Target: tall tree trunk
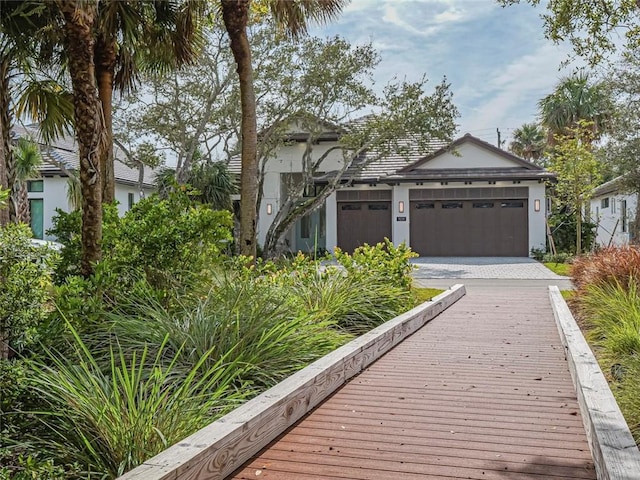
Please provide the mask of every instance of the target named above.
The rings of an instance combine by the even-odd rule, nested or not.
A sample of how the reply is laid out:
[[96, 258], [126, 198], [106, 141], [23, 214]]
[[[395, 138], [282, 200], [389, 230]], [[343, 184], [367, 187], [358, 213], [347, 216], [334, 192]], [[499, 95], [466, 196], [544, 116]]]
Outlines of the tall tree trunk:
[[31, 220], [30, 209], [28, 195], [27, 185], [25, 181], [16, 182], [17, 187], [16, 206], [17, 204], [16, 213], [16, 221], [30, 226]]
[[[0, 52], [0, 189], [11, 191], [15, 180], [15, 167], [10, 146], [10, 134], [12, 123], [12, 116], [10, 102], [9, 86], [10, 60], [6, 55]], [[10, 197], [5, 208], [0, 209], [0, 226], [5, 225], [15, 218], [15, 209]]]
[[102, 180], [102, 199], [103, 203], [111, 203], [115, 201], [114, 151], [112, 119], [112, 113], [113, 83], [115, 71], [116, 55], [115, 42], [110, 39], [105, 39], [104, 35], [100, 35], [96, 41], [95, 54], [96, 73], [98, 89], [98, 93], [102, 107], [105, 136], [105, 147], [102, 151], [100, 156]]
[[240, 253], [255, 258], [256, 254], [256, 233], [257, 211], [258, 181], [259, 168], [257, 154], [257, 129], [256, 106], [251, 59], [251, 52], [246, 30], [248, 19], [250, 0], [221, 0], [223, 19], [237, 67], [237, 71], [239, 80], [242, 118], [241, 131], [241, 141], [240, 218], [239, 247]]
[[84, 276], [89, 276], [93, 272], [94, 264], [101, 259], [102, 217], [102, 188], [100, 158], [103, 130], [101, 107], [96, 88], [95, 69], [93, 55], [94, 49], [93, 26], [96, 9], [95, 3], [79, 1], [59, 1], [58, 5], [65, 18], [64, 30], [70, 75], [73, 88], [75, 125], [79, 151], [81, 189], [82, 193], [82, 250], [81, 271]]

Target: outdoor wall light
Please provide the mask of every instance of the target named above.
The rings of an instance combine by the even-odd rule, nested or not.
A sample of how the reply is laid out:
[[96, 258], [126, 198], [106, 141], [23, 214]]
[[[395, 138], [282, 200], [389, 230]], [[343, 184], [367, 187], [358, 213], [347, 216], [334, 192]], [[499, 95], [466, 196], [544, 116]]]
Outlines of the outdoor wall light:
[[404, 201], [399, 201], [398, 205], [398, 209], [399, 213], [404, 213], [404, 209], [405, 205], [404, 206]]
[[541, 203], [539, 199], [535, 199], [534, 202], [534, 210], [535, 212], [539, 212], [541, 207]]
[[272, 205], [271, 203], [267, 203], [266, 207], [266, 211], [267, 215], [272, 215], [273, 212]]

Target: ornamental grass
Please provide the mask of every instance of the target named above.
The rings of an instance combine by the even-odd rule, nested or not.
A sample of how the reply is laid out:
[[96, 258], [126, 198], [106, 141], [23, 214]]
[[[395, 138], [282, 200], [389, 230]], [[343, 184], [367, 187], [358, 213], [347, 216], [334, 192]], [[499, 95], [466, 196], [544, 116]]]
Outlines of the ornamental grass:
[[631, 245], [625, 247], [609, 247], [592, 254], [578, 257], [574, 261], [571, 270], [572, 279], [578, 290], [581, 291], [588, 286], [592, 286], [608, 284], [617, 284], [625, 289], [631, 280], [640, 283], [640, 249]]

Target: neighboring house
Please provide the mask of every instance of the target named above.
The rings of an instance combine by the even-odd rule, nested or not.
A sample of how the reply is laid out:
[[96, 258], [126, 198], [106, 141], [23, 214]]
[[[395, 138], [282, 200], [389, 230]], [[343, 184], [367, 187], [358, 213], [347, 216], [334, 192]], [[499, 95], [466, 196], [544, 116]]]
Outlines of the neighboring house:
[[[29, 180], [27, 184], [31, 218], [31, 227], [35, 238], [49, 240], [56, 240], [45, 232], [53, 227], [52, 219], [56, 214], [56, 208], [68, 212], [73, 210], [68, 198], [68, 176], [65, 171], [72, 170], [79, 171], [79, 161], [76, 141], [69, 138], [61, 138], [48, 145], [39, 142], [44, 161], [40, 171], [40, 177]], [[115, 175], [115, 197], [119, 203], [118, 208], [121, 216], [139, 200], [155, 191], [154, 178], [156, 172], [146, 168], [141, 183], [139, 170], [131, 168], [119, 161], [117, 152], [114, 165]], [[14, 134], [18, 136], [26, 136], [38, 140], [37, 128], [30, 126], [25, 128], [19, 127], [14, 128]]]
[[[332, 194], [322, 207], [300, 220], [288, 235], [287, 241], [289, 250], [312, 251], [316, 246], [331, 250], [337, 246], [348, 252], [365, 243], [374, 244], [387, 237], [397, 245], [404, 242], [422, 256], [528, 256], [532, 248], [545, 249], [546, 239], [545, 184], [553, 175], [542, 168], [468, 134], [427, 156], [415, 155], [408, 161], [399, 156], [376, 161], [362, 168], [354, 167], [346, 172], [348, 183]], [[298, 142], [294, 141], [283, 147], [266, 164], [262, 201], [259, 212], [258, 241], [262, 244], [269, 226], [286, 192], [288, 179], [299, 177], [306, 136], [300, 134]], [[336, 150], [325, 162], [325, 173], [315, 178], [317, 187], [328, 181], [341, 164], [341, 152]], [[318, 156], [337, 144], [338, 134], [326, 133], [314, 147], [314, 155]], [[239, 162], [235, 160], [230, 163], [231, 170], [239, 171]]]
[[590, 202], [591, 221], [596, 224], [596, 244], [603, 247], [610, 246], [620, 246], [629, 244], [631, 239], [631, 231], [630, 224], [634, 221], [637, 204], [637, 195], [624, 192], [621, 185], [622, 177], [618, 177], [601, 185], [594, 190]]

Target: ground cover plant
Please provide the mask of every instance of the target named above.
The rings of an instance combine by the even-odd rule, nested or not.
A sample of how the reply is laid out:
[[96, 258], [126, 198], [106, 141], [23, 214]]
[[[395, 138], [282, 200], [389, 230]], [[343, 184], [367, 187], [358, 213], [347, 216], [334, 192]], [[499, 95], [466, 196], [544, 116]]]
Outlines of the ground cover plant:
[[636, 441], [640, 445], [640, 253], [635, 247], [605, 248], [594, 254], [577, 258], [572, 269], [573, 280], [577, 287], [576, 293], [570, 300], [575, 307], [586, 336], [594, 351], [603, 370], [609, 381], [614, 394]]
[[[105, 213], [105, 243], [113, 255], [96, 266], [93, 276], [79, 277], [79, 220], [72, 215], [60, 214], [56, 228], [64, 245], [60, 257], [31, 257], [28, 263], [39, 271], [40, 297], [29, 304], [28, 322], [12, 322], [9, 340], [15, 358], [0, 361], [2, 377], [0, 479], [113, 479], [344, 343], [416, 305], [421, 300], [411, 285], [411, 249], [388, 242], [359, 248], [352, 254], [337, 251], [335, 257], [318, 259], [300, 255], [288, 260], [251, 262], [229, 255], [230, 215], [198, 204], [186, 189], [167, 199], [147, 198], [122, 218]], [[17, 241], [5, 231], [0, 247], [20, 259], [33, 250], [29, 242]]]

